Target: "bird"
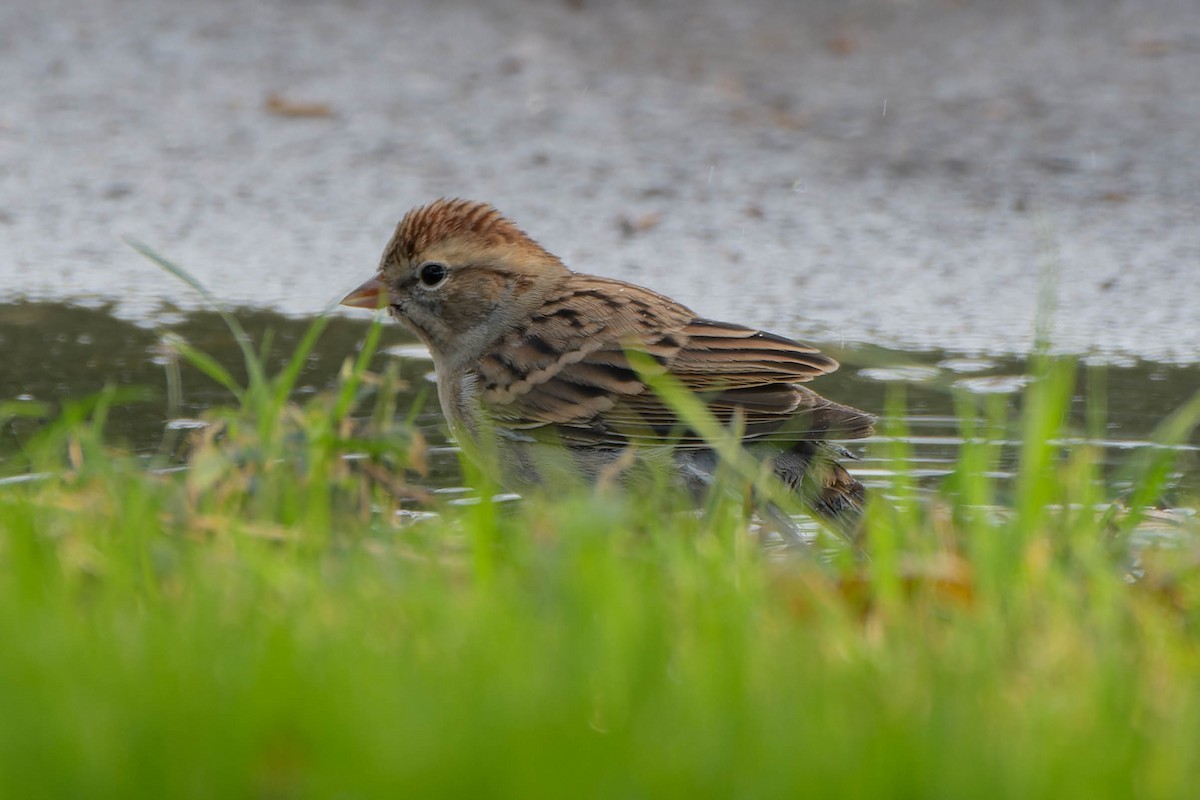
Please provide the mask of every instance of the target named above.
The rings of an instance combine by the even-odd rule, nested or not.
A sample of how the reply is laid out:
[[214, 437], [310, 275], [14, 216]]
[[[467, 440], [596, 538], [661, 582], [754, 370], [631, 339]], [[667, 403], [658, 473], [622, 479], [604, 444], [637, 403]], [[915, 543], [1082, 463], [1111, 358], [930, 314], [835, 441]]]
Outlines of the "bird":
[[[804, 384], [838, 369], [838, 362], [816, 348], [757, 328], [705, 318], [678, 302], [643, 286], [571, 270], [490, 204], [443, 197], [405, 214], [384, 250], [375, 274], [340, 302], [348, 307], [386, 311], [416, 335], [432, 354], [440, 407], [455, 439], [484, 472], [519, 494], [568, 475], [591, 484], [636, 480], [640, 469], [659, 468], [698, 498], [711, 491], [722, 461], [714, 442], [683, 421], [677, 407], [654, 388], [653, 372], [700, 399], [703, 408], [813, 517], [846, 534], [859, 530], [866, 490], [839, 462], [854, 456], [838, 442], [871, 436], [875, 416], [822, 397]], [[773, 502], [768, 511], [778, 520], [780, 512]]]

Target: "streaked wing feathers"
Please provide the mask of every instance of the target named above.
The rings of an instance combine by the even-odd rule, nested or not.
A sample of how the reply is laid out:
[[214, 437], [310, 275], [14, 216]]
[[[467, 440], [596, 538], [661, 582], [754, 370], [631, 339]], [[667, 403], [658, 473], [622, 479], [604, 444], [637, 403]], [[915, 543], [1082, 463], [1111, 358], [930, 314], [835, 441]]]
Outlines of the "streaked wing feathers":
[[702, 439], [682, 428], [675, 413], [642, 382], [626, 356], [626, 349], [648, 353], [673, 377], [702, 398], [719, 422], [738, 423], [748, 439], [767, 438], [784, 441], [857, 438], [871, 434], [872, 415], [830, 401], [797, 384], [837, 369], [837, 363], [810, 346], [744, 326], [696, 318], [689, 309], [639, 286], [581, 275], [559, 296], [548, 300], [543, 311], [524, 328], [510, 332], [480, 361], [481, 400], [498, 425], [528, 430], [550, 427], [564, 443], [621, 445], [669, 439], [683, 446], [703, 446]]

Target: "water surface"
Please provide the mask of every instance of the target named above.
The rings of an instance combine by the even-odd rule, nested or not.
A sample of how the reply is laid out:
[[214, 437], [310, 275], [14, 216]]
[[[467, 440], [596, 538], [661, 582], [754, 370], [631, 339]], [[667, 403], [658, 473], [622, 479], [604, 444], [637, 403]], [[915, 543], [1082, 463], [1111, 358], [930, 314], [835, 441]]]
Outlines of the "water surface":
[[[107, 385], [145, 388], [146, 399], [114, 407], [108, 429], [114, 442], [143, 453], [156, 452], [167, 428], [185, 426], [211, 406], [232, 402], [228, 392], [186, 364], [182, 365], [182, 403], [168, 415], [163, 339], [167, 332], [181, 337], [226, 365], [238, 378], [244, 377], [240, 354], [224, 322], [215, 313], [189, 313], [155, 327], [120, 320], [104, 309], [46, 303], [0, 305], [0, 403], [20, 398], [51, 404], [96, 393]], [[813, 342], [842, 362], [842, 370], [818, 380], [814, 387], [831, 398], [883, 415], [889, 393], [903, 388], [913, 473], [930, 487], [951, 470], [961, 442], [954, 396], [961, 391], [998, 397], [1013, 411], [1017, 411], [1028, 365], [1023, 360], [938, 351], [903, 352], [864, 345]], [[1081, 364], [1072, 409], [1072, 428], [1083, 437], [1088, 404], [1087, 386], [1100, 386], [1107, 419], [1099, 443], [1115, 482], [1121, 465], [1149, 444], [1156, 425], [1200, 388], [1200, 365], [1167, 365], [1142, 360], [1096, 368]], [[445, 436], [432, 385], [432, 362], [400, 327], [389, 323], [374, 368], [395, 360], [408, 387], [398, 406], [403, 410], [421, 402], [418, 423], [434, 446], [432, 484], [443, 491], [457, 491], [460, 480], [454, 453]], [[366, 319], [334, 317], [303, 370], [297, 393], [311, 394], [332, 384], [345, 358], [357, 352], [370, 323]], [[235, 312], [258, 347], [269, 337], [268, 368], [274, 371], [286, 363], [310, 322], [257, 309]], [[1177, 488], [1167, 503], [1200, 493], [1200, 434], [1181, 447], [1174, 480]], [[854, 447], [863, 458], [851, 466], [868, 484], [886, 484], [893, 465], [879, 436]], [[13, 420], [0, 426], [0, 460], [9, 456], [38, 428], [37, 420]], [[1002, 478], [1015, 467], [1015, 448], [1007, 447], [999, 470]]]

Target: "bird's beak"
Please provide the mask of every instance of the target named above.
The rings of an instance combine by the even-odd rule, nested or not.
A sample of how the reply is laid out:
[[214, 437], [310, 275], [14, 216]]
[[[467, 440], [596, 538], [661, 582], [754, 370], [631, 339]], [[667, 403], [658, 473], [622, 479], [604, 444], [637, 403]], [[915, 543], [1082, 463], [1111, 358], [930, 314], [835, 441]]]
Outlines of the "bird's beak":
[[388, 293], [384, 284], [376, 277], [372, 277], [354, 290], [341, 300], [339, 304], [350, 307], [377, 310], [383, 308], [387, 303]]

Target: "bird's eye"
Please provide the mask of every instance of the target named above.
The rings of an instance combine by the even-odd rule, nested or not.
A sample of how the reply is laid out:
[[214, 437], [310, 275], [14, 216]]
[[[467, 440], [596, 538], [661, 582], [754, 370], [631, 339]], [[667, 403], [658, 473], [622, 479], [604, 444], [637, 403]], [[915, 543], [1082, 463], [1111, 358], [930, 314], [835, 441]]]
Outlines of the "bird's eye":
[[435, 262], [430, 262], [421, 265], [418, 271], [418, 278], [425, 287], [433, 288], [444, 282], [448, 275], [448, 268], [443, 264]]

